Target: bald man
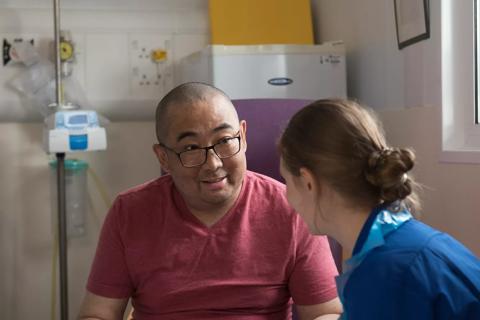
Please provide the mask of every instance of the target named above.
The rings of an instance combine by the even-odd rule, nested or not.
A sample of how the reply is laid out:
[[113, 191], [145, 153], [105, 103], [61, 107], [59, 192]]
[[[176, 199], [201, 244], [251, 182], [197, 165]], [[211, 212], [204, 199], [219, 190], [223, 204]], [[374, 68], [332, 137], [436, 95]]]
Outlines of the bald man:
[[291, 319], [292, 297], [300, 319], [337, 319], [341, 311], [334, 280], [337, 273], [326, 238], [310, 236], [306, 227], [297, 214], [287, 204], [284, 185], [270, 178], [247, 170], [245, 152], [247, 148], [245, 121], [239, 121], [237, 113], [229, 98], [219, 89], [200, 83], [186, 83], [175, 88], [160, 101], [156, 113], [156, 130], [158, 142], [152, 147], [163, 171], [168, 174], [122, 193], [117, 197], [104, 222], [95, 258], [87, 285], [87, 290], [79, 319], [122, 319], [128, 301], [131, 297], [135, 320], [178, 319], [263, 319]]

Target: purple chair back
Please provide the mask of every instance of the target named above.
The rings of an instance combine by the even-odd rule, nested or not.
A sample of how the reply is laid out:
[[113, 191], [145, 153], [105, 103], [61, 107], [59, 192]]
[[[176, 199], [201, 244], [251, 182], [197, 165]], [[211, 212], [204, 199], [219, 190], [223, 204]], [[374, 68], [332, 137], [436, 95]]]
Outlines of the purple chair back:
[[247, 121], [247, 142], [248, 146], [246, 154], [248, 169], [254, 171], [261, 173], [283, 182], [279, 172], [279, 156], [276, 147], [277, 140], [291, 117], [304, 106], [311, 102], [310, 100], [282, 99], [244, 99], [232, 101], [236, 108], [240, 119]]
[[[279, 173], [279, 156], [276, 147], [277, 141], [287, 124], [289, 119], [299, 110], [311, 102], [311, 100], [287, 99], [243, 99], [232, 101], [236, 108], [240, 119], [247, 121], [247, 166], [249, 170], [264, 174], [280, 181], [284, 182]], [[339, 244], [335, 240], [329, 239], [333, 256], [338, 269], [340, 272], [342, 267], [342, 250]]]

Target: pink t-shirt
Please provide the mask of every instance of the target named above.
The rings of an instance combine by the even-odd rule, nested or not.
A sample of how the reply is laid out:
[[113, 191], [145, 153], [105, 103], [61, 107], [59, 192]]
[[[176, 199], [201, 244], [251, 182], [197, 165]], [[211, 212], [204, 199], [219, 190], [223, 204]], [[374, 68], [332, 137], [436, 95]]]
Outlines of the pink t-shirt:
[[337, 273], [326, 237], [311, 236], [302, 220], [287, 204], [284, 185], [268, 177], [247, 171], [239, 198], [229, 212], [211, 227], [206, 227], [191, 213], [168, 175], [130, 190], [118, 196], [105, 220], [87, 287], [89, 291], [97, 295], [113, 298], [131, 297], [136, 320], [176, 319], [291, 319], [291, 296], [296, 304], [305, 305], [319, 304], [335, 298], [337, 294], [334, 279]]

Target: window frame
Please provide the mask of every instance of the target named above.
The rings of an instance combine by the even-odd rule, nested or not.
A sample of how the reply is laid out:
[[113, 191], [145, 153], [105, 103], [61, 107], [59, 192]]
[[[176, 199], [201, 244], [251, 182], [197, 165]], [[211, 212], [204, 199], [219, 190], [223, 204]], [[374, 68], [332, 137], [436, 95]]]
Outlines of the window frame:
[[442, 0], [441, 11], [441, 29], [442, 77], [442, 147], [440, 159], [443, 162], [470, 163], [480, 163], [480, 126], [478, 122], [478, 80], [477, 52], [478, 38], [476, 27], [480, 0], [463, 1], [453, 0]]
[[475, 97], [475, 123], [476, 125], [480, 124], [480, 115], [479, 96], [480, 92], [479, 87], [480, 86], [479, 79], [479, 75], [480, 69], [478, 65], [480, 61], [479, 57], [480, 51], [479, 52], [480, 38], [479, 26], [480, 12], [480, 5], [479, 0], [474, 0], [474, 14], [475, 14], [473, 23], [474, 31], [474, 52], [475, 74], [475, 93], [474, 91]]

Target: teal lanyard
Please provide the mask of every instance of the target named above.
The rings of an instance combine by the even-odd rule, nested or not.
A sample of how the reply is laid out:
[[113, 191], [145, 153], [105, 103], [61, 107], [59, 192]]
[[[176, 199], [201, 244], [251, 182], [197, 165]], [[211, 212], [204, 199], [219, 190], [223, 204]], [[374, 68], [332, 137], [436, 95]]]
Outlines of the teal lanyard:
[[[385, 244], [385, 236], [396, 230], [404, 223], [412, 218], [412, 216], [406, 207], [403, 204], [395, 203], [388, 207], [375, 208], [371, 214], [376, 214], [376, 217], [369, 231], [367, 238], [360, 251], [343, 263], [343, 273], [336, 278], [336, 282], [340, 300], [344, 305], [344, 290], [349, 278], [354, 271], [362, 262], [370, 251]], [[348, 317], [345, 310], [340, 319], [347, 319]]]

